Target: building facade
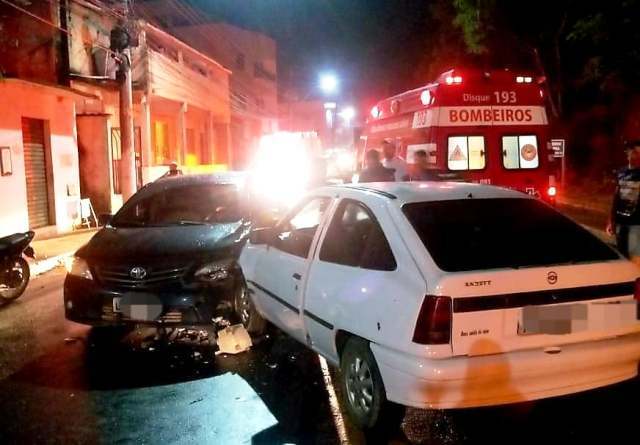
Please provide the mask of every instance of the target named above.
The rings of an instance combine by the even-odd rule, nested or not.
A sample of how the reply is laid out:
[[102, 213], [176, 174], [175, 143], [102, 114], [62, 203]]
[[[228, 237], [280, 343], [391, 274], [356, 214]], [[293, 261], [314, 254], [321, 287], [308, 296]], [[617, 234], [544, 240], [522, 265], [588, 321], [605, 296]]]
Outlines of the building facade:
[[[60, 83], [64, 59], [59, 51], [64, 40], [59, 30], [44, 22], [37, 21], [5, 3], [0, 3], [0, 130], [0, 194], [3, 206], [0, 212], [0, 237], [34, 228], [40, 236], [49, 236], [72, 230], [79, 218], [80, 198], [79, 166], [75, 120], [75, 103], [77, 99], [91, 98], [88, 94], [74, 90]], [[49, 2], [33, 2], [23, 6], [47, 22], [59, 25], [59, 6]]]
[[[114, 213], [122, 204], [119, 175], [120, 158], [119, 83], [115, 78], [116, 66], [109, 48], [109, 32], [123, 17], [108, 3], [95, 0], [52, 0], [21, 5], [29, 14], [0, 2], [0, 103], [0, 150], [1, 158], [0, 195], [11, 196], [9, 204], [0, 215], [0, 236], [32, 228], [51, 234], [67, 232], [80, 222], [80, 199], [88, 198], [97, 213]], [[134, 139], [138, 188], [166, 173], [170, 162], [177, 162], [184, 173], [209, 172], [228, 168], [232, 161], [230, 138], [231, 122], [229, 84], [230, 71], [211, 58], [197, 51], [171, 35], [142, 21], [135, 24], [139, 42], [132, 52]]]
[[203, 12], [183, 2], [175, 0], [152, 0], [139, 3], [137, 7], [138, 14], [145, 19], [156, 24], [208, 56], [214, 59], [233, 72], [230, 79], [231, 123], [231, 143], [234, 156], [232, 166], [236, 169], [245, 168], [250, 161], [252, 153], [262, 135], [278, 131], [277, 45], [273, 39], [261, 33], [241, 28], [230, 24], [210, 21]]

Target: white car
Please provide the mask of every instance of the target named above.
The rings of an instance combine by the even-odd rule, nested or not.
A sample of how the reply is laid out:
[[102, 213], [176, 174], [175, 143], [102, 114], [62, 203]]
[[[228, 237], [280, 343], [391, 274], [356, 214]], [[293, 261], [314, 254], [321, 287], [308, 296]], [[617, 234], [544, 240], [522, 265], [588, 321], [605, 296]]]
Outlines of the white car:
[[399, 419], [403, 405], [421, 408], [460, 408], [502, 404], [574, 393], [636, 377], [640, 358], [640, 330], [637, 282], [639, 272], [635, 266], [586, 230], [542, 202], [518, 192], [485, 185], [425, 182], [421, 183], [377, 183], [323, 187], [311, 193], [273, 228], [254, 230], [239, 259], [246, 285], [236, 296], [236, 311], [251, 333], [264, 329], [265, 319], [340, 367], [349, 416], [365, 431]]

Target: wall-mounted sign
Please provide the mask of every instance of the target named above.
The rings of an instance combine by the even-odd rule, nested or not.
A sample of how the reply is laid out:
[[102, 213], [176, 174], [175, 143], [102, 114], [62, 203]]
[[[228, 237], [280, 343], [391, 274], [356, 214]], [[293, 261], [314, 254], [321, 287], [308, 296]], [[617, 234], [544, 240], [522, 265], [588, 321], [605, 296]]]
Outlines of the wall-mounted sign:
[[11, 151], [10, 147], [0, 147], [0, 172], [1, 176], [7, 176], [12, 175], [12, 160]]
[[562, 158], [564, 157], [565, 147], [565, 140], [563, 139], [552, 139], [550, 142], [550, 147], [553, 153], [553, 157], [558, 158]]

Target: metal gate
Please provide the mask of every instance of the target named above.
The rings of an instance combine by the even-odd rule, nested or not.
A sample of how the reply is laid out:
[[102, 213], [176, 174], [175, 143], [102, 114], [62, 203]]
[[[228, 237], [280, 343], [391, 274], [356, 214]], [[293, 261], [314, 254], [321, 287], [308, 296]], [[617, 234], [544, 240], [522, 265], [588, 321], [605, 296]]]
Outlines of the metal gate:
[[44, 131], [44, 121], [36, 119], [22, 118], [22, 128], [24, 152], [25, 173], [26, 177], [28, 212], [29, 226], [31, 229], [45, 226], [50, 224], [48, 179], [47, 176], [47, 162], [45, 150]]

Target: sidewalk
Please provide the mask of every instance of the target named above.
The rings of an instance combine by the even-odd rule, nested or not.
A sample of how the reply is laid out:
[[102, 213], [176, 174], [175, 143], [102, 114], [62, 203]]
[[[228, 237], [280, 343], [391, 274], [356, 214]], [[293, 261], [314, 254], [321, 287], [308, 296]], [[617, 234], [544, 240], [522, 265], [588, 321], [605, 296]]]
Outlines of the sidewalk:
[[34, 240], [31, 244], [35, 252], [35, 260], [30, 260], [31, 275], [36, 276], [48, 271], [60, 265], [64, 264], [64, 260], [74, 254], [76, 250], [86, 243], [96, 233], [98, 229], [88, 229], [75, 232], [58, 237], [42, 240]]

